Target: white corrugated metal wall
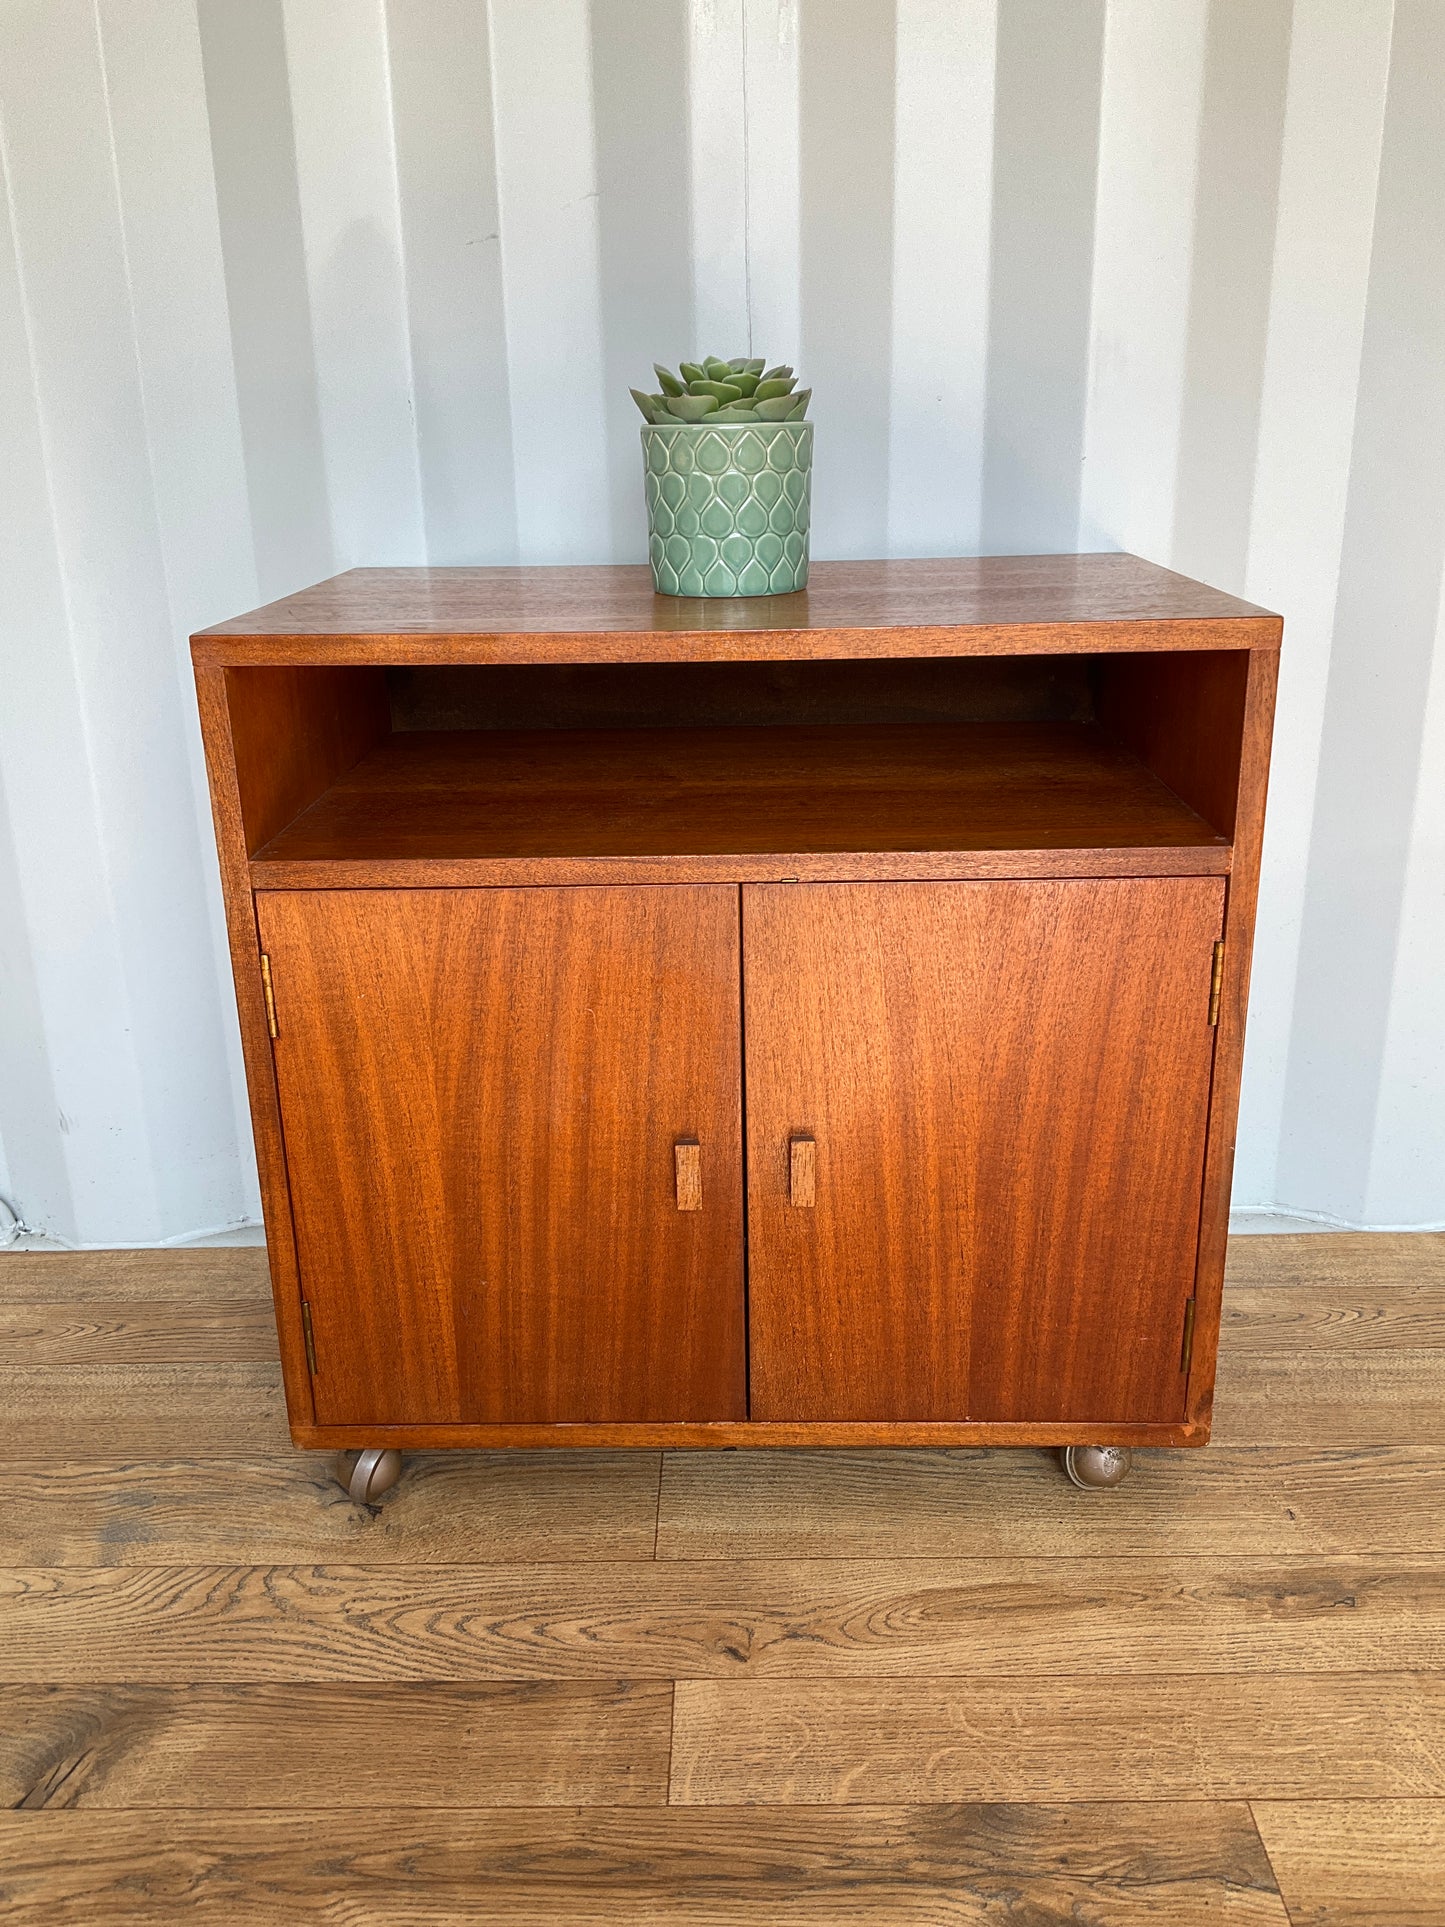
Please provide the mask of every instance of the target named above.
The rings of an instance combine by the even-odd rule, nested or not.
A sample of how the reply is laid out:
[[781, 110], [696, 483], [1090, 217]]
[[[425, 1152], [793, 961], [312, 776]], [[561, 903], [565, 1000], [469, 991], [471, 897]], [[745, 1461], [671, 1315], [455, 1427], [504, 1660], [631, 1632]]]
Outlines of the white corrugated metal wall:
[[1436, 0], [539, 0], [535, 0], [6, 0], [0, 16], [3, 675], [0, 704], [0, 1184], [32, 1222], [75, 1242], [161, 1241], [252, 1215], [254, 1188], [185, 650], [188, 630], [358, 562], [637, 560], [644, 551], [636, 424], [626, 392], [652, 361], [698, 348], [800, 359], [817, 394], [816, 553], [824, 556], [1127, 547], [1284, 610], [1288, 629], [1236, 1200], [1379, 1225], [1445, 1221], [1445, 650], [1439, 641], [1445, 529], [1445, 7]]

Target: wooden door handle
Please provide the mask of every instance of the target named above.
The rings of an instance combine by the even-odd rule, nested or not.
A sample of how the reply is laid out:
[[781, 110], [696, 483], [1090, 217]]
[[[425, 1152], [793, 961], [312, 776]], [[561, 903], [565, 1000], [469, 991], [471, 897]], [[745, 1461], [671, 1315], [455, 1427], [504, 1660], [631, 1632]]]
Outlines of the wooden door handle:
[[815, 1205], [816, 1185], [816, 1143], [812, 1134], [794, 1134], [789, 1141], [789, 1169], [790, 1203], [795, 1207], [811, 1208]]
[[695, 1138], [676, 1139], [674, 1147], [676, 1204], [679, 1211], [702, 1211], [701, 1143]]

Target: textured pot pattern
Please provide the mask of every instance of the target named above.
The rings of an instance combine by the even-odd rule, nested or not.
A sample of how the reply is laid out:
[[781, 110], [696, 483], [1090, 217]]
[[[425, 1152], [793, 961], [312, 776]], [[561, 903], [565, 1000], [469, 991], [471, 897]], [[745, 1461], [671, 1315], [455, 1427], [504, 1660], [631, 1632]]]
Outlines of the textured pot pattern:
[[811, 422], [743, 423], [724, 425], [643, 426], [650, 557], [656, 591], [679, 596], [748, 596], [789, 593], [807, 585], [813, 426]]

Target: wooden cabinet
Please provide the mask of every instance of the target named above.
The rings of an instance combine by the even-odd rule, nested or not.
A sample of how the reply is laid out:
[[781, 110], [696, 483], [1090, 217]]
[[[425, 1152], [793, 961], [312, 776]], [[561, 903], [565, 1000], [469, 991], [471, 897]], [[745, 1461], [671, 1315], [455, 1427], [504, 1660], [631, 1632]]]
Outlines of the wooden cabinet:
[[806, 595], [723, 605], [653, 598], [644, 570], [360, 570], [193, 639], [294, 1436], [300, 1445], [887, 1443], [1201, 1444], [1208, 1434], [1232, 1143], [1279, 623], [1271, 616], [1125, 556], [818, 566]]

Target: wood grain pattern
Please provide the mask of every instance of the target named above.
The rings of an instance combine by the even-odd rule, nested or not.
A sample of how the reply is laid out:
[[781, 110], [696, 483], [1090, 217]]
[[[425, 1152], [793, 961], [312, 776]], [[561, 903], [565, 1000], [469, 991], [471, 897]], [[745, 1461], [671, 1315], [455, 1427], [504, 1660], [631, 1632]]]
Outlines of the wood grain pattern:
[[660, 1559], [997, 1557], [1019, 1555], [1119, 1558], [1217, 1553], [1238, 1556], [1445, 1553], [1445, 1446], [1273, 1447], [1213, 1443], [1205, 1452], [1140, 1452], [1128, 1481], [1127, 1504], [1078, 1499], [1050, 1454], [1005, 1449], [967, 1452], [739, 1452], [728, 1456], [670, 1453], [664, 1459], [657, 1551]]
[[1445, 1288], [1445, 1233], [1322, 1233], [1235, 1236], [1229, 1241], [1227, 1281], [1230, 1286], [1304, 1287], [1317, 1294], [1322, 1302], [1334, 1291], [1387, 1290], [1402, 1286]]
[[188, 1455], [203, 1440], [208, 1453], [252, 1456], [290, 1449], [281, 1376], [274, 1363], [191, 1363], [0, 1366], [0, 1450], [8, 1457], [163, 1457]]
[[1292, 1354], [1315, 1351], [1445, 1350], [1445, 1291], [1435, 1284], [1382, 1287], [1366, 1284], [1352, 1287], [1335, 1286], [1325, 1291], [1318, 1285], [1231, 1286], [1226, 1290], [1221, 1337], [1232, 1353], [1269, 1352]]
[[670, 1797], [673, 1804], [847, 1804], [889, 1799], [1068, 1800], [1107, 1779], [1114, 1799], [1404, 1798], [1445, 1795], [1445, 1675], [1210, 1675], [1206, 1691], [1188, 1677], [853, 1682], [677, 1683]]
[[192, 643], [198, 662], [306, 662], [760, 660], [808, 657], [982, 655], [1164, 649], [1278, 648], [1280, 621], [1266, 612], [1128, 555], [1096, 555], [815, 563], [806, 592], [785, 597], [703, 601], [655, 596], [646, 566], [354, 570], [199, 634]]
[[303, 1427], [315, 1420], [283, 1142], [267, 1012], [260, 970], [260, 950], [248, 864], [249, 839], [244, 820], [225, 669], [198, 661], [194, 664], [197, 699], [209, 788], [263, 1214], [272, 1292], [290, 1423]]
[[321, 1803], [353, 1810], [418, 1805], [435, 1807], [660, 1804], [665, 1797], [671, 1691], [668, 1686], [580, 1683], [510, 1685], [318, 1685], [0, 1686], [0, 1800], [10, 1808], [243, 1809]]
[[[280, 1376], [266, 1364], [193, 1365], [0, 1367], [0, 1447], [14, 1455], [188, 1457], [202, 1437], [209, 1452], [248, 1455], [287, 1447]], [[1438, 1351], [1227, 1355], [1214, 1438], [1220, 1443], [1348, 1448], [1405, 1441], [1429, 1445], [1441, 1436], [1442, 1388]], [[1080, 1423], [958, 1426], [893, 1424], [824, 1427], [812, 1432], [803, 1424], [748, 1431], [746, 1423], [690, 1426], [681, 1422], [623, 1426], [332, 1426], [315, 1444], [395, 1440], [407, 1447], [592, 1444], [651, 1447], [685, 1443], [715, 1448], [752, 1443], [870, 1445], [1020, 1444], [1059, 1442], [1080, 1434]], [[1090, 1439], [1170, 1443], [1166, 1427], [1151, 1441], [1147, 1427], [1089, 1423]], [[307, 1443], [307, 1428], [291, 1428]]]
[[247, 851], [255, 852], [342, 775], [390, 726], [384, 678], [378, 671], [365, 669], [260, 667], [225, 672], [225, 695], [238, 798]]
[[393, 667], [385, 671], [393, 725], [396, 730], [587, 730], [925, 722], [1090, 721], [1096, 709], [1088, 659], [1078, 656], [890, 658], [788, 662], [550, 664]]
[[[193, 1247], [148, 1250], [0, 1252], [0, 1303], [11, 1305], [119, 1300], [176, 1303], [245, 1297], [270, 1302], [268, 1256], [262, 1247]], [[1227, 1247], [1229, 1285], [1306, 1287], [1318, 1292], [1401, 1286], [1445, 1286], [1445, 1233], [1322, 1232], [1297, 1235], [1235, 1236]]]
[[291, 1421], [292, 1442], [301, 1448], [319, 1450], [377, 1445], [401, 1450], [589, 1447], [657, 1450], [680, 1448], [714, 1451], [760, 1447], [781, 1448], [833, 1447], [854, 1450], [880, 1446], [945, 1449], [996, 1445], [1061, 1446], [1070, 1443], [1116, 1444], [1150, 1449], [1205, 1445], [1205, 1428], [1182, 1424], [1115, 1423], [1101, 1420], [943, 1423], [882, 1420], [854, 1424], [811, 1420], [782, 1422], [751, 1420], [600, 1423], [484, 1423], [385, 1425], [374, 1422], [313, 1426]]
[[1252, 1810], [1294, 1927], [1445, 1927], [1445, 1800], [1352, 1801], [1293, 1803], [1259, 1801]]
[[5, 1503], [0, 1509], [0, 1566], [100, 1567], [193, 1564], [270, 1564], [353, 1559], [375, 1566], [550, 1560], [651, 1559], [654, 1547], [659, 1467], [655, 1453], [605, 1451], [416, 1455], [407, 1459], [404, 1482], [378, 1506], [354, 1506], [333, 1477], [329, 1458], [287, 1451], [267, 1457], [119, 1461], [12, 1459], [5, 1466]]
[[[657, 1455], [550, 1452], [422, 1455], [378, 1506], [353, 1507], [322, 1464], [284, 1446], [229, 1459], [9, 1461], [0, 1525], [0, 1669], [44, 1675], [0, 1691], [0, 1794], [36, 1804], [0, 1813], [0, 1904], [22, 1927], [161, 1920], [529, 1923], [917, 1927], [1023, 1921], [1288, 1924], [1246, 1798], [1270, 1847], [1295, 1927], [1437, 1927], [1445, 1739], [1439, 1576], [1445, 1568], [1445, 1446], [1426, 1443], [1241, 1445], [1142, 1455], [1120, 1494], [1078, 1494], [1041, 1451], [679, 1454]], [[1238, 1239], [1230, 1268], [1250, 1282], [1226, 1298], [1226, 1362], [1256, 1405], [1372, 1431], [1421, 1415], [1405, 1377], [1438, 1370], [1439, 1238]], [[42, 1282], [63, 1326], [77, 1304], [125, 1325], [127, 1271], [149, 1316], [190, 1334], [201, 1265], [223, 1299], [260, 1285], [256, 1252], [13, 1256], [0, 1262], [0, 1305], [47, 1321]], [[52, 1378], [51, 1409], [83, 1435], [102, 1395], [112, 1421], [156, 1423], [175, 1402], [200, 1438], [216, 1365], [201, 1360], [96, 1377], [94, 1368], [31, 1367], [25, 1396]], [[680, 1676], [676, 1798], [747, 1802], [666, 1807], [669, 1684]], [[992, 1806], [919, 1804], [986, 1778]], [[1377, 1325], [1419, 1340], [1405, 1352], [1373, 1344]], [[768, 1804], [784, 1788], [838, 1806]], [[654, 1670], [615, 1704], [614, 1679]]]
[[635, 859], [810, 853], [921, 853], [1100, 849], [1209, 850], [1220, 863], [1228, 841], [1093, 723], [984, 723], [683, 729], [412, 732], [389, 735], [256, 852], [262, 878], [271, 864]]
[[0, 1253], [0, 1304], [8, 1306], [72, 1303], [146, 1302], [185, 1305], [242, 1298], [270, 1303], [270, 1276], [264, 1248], [194, 1248], [160, 1250], [21, 1252]]
[[0, 1814], [0, 1859], [11, 1927], [77, 1927], [183, 1918], [210, 1927], [274, 1927], [278, 1919], [392, 1927], [544, 1922], [562, 1927], [851, 1927], [998, 1927], [1005, 1918], [1093, 1927], [1176, 1927], [1205, 1920], [1223, 1927], [1290, 1927], [1246, 1806], [1200, 1802], [1190, 1805], [852, 1807], [845, 1810], [659, 1809], [368, 1814], [363, 1835], [345, 1812], [168, 1813], [162, 1835], [148, 1816], [93, 1811]]
[[1228, 875], [1233, 857], [1228, 846], [1208, 844], [1199, 846], [1083, 847], [1066, 850], [1023, 850], [916, 852], [839, 852], [789, 851], [771, 855], [485, 858], [258, 860], [249, 865], [255, 890], [294, 890], [674, 885], [687, 883], [736, 884], [749, 882], [972, 881], [997, 878]]
[[[301, 1274], [315, 1329], [317, 1419], [333, 1424], [741, 1419], [745, 1415], [737, 895], [723, 886], [672, 890], [273, 894], [258, 899], [259, 926], [272, 961], [280, 1032], [275, 1046]], [[707, 1143], [709, 1209], [677, 1212], [672, 1147], [680, 1133]]]
[[132, 1301], [120, 1304], [82, 1299], [45, 1304], [7, 1305], [0, 1277], [0, 1353], [14, 1365], [205, 1361], [224, 1362], [277, 1361], [277, 1341], [270, 1303], [257, 1298], [213, 1299], [197, 1303]]
[[200, 1566], [96, 1569], [11, 1569], [0, 1573], [0, 1679], [12, 1681], [285, 1681], [635, 1679], [879, 1680], [1002, 1677], [1445, 1672], [1445, 1559], [1393, 1554], [1384, 1559], [1023, 1559], [886, 1562], [755, 1560], [508, 1567]]
[[794, 1134], [789, 1141], [788, 1202], [795, 1208], [813, 1208], [816, 1204], [816, 1140], [812, 1135]]
[[1221, 1362], [1213, 1437], [1221, 1442], [1349, 1446], [1406, 1442], [1435, 1443], [1445, 1432], [1445, 1370], [1438, 1350], [1234, 1354], [1226, 1349]]
[[675, 1194], [677, 1208], [682, 1211], [701, 1211], [703, 1207], [702, 1148], [696, 1139], [680, 1139], [674, 1144]]
[[1227, 840], [1235, 836], [1250, 663], [1250, 656], [1234, 650], [1110, 658], [1095, 666], [1098, 718], [1109, 733], [1140, 756], [1149, 769]]
[[[743, 894], [748, 1115], [750, 1363], [754, 1420], [1178, 1421], [1185, 1399], [1178, 1354], [1185, 1302], [1193, 1288], [1212, 1034], [1207, 1023], [1208, 970], [1222, 910], [1222, 886], [1202, 880], [951, 885], [746, 887]], [[818, 1209], [806, 1214], [788, 1209], [788, 1139], [801, 1129], [817, 1136]]]

